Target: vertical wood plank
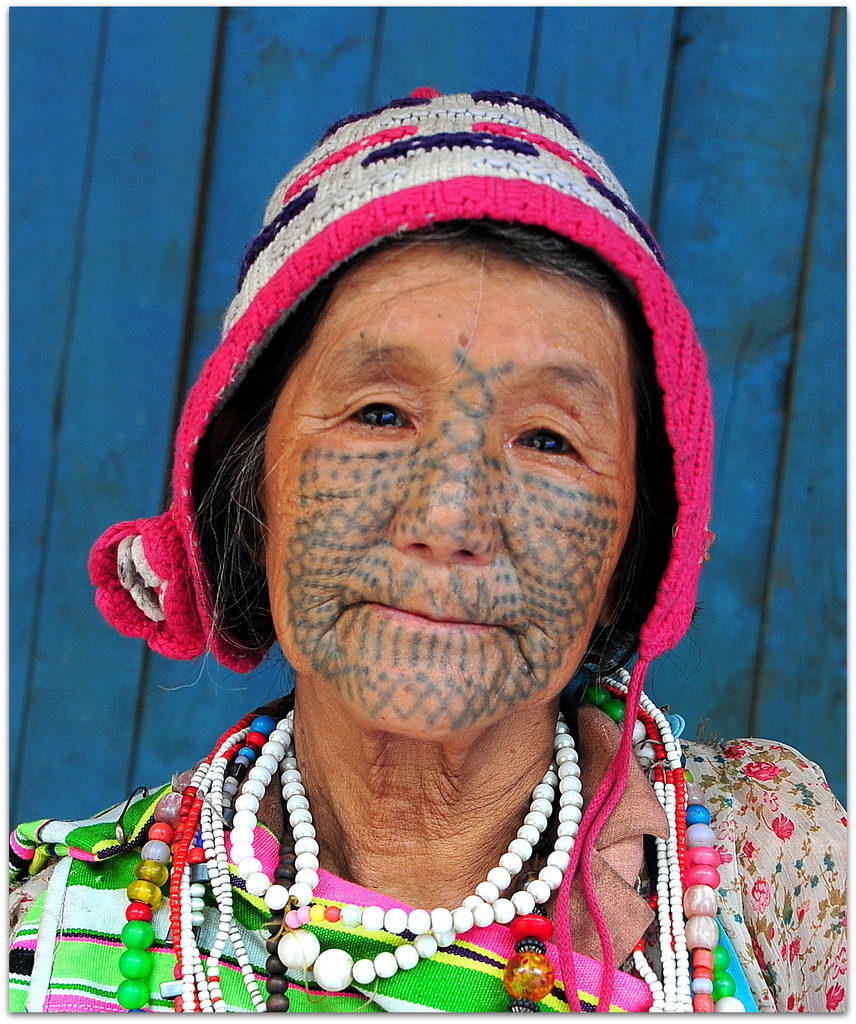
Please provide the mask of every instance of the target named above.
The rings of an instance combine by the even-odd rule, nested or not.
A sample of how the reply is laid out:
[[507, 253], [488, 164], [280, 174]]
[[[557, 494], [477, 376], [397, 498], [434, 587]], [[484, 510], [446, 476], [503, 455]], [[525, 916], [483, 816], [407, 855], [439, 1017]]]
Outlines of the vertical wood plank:
[[829, 12], [819, 8], [717, 8], [683, 8], [679, 57], [665, 157], [659, 235], [678, 288], [690, 308], [709, 357], [717, 432], [713, 528], [718, 538], [702, 577], [699, 615], [688, 639], [651, 671], [654, 700], [675, 704], [688, 721], [690, 735], [701, 718], [722, 736], [744, 735], [747, 727], [764, 589], [765, 543], [771, 526], [779, 444], [783, 427], [782, 390], [792, 349], [793, 327], [810, 188], [810, 179]]
[[17, 8], [9, 11], [9, 247], [15, 258], [10, 260], [9, 356], [10, 432], [10, 529], [9, 600], [11, 609], [9, 634], [10, 764], [17, 764], [26, 695], [27, 666], [32, 646], [49, 500], [54, 417], [79, 257], [76, 242], [82, 209], [86, 203], [85, 180], [89, 133], [96, 98], [102, 13], [96, 9], [67, 8], [51, 11], [41, 8]]
[[95, 611], [86, 569], [87, 553], [98, 532], [120, 519], [157, 512], [169, 446], [168, 417], [179, 351], [216, 14], [212, 8], [112, 8], [110, 14], [79, 284], [66, 374], [63, 384], [54, 475], [54, 497], [48, 520], [46, 584], [39, 612], [27, 731], [21, 743], [20, 764], [43, 763], [42, 722], [51, 721], [52, 757], [37, 779], [26, 772], [16, 778], [21, 791], [16, 816], [85, 814], [122, 797], [139, 677], [141, 646], [114, 633]]
[[670, 66], [674, 13], [673, 7], [550, 7], [545, 8], [533, 91], [570, 117], [584, 139], [605, 159], [624, 186], [642, 217], [647, 219], [650, 212], [664, 103]]
[[[277, 182], [316, 143], [331, 122], [364, 107], [371, 71], [377, 14], [371, 8], [230, 8], [227, 22], [220, 97], [198, 293], [196, 323], [186, 390], [219, 340], [219, 322], [234, 293], [238, 269], [245, 247], [260, 228], [264, 207]], [[291, 672], [276, 648], [258, 669], [246, 675], [231, 673], [207, 655], [193, 663], [174, 662], [157, 656], [148, 657], [138, 762], [132, 763], [128, 789], [142, 783], [159, 784], [174, 771], [207, 754], [213, 739], [248, 711], [290, 688]]]
[[844, 662], [846, 589], [846, 324], [845, 263], [846, 255], [846, 35], [843, 10], [834, 16], [827, 118], [822, 138], [817, 183], [817, 201], [806, 270], [805, 297], [797, 329], [802, 334], [793, 374], [791, 417], [771, 577], [772, 597], [765, 635], [758, 696], [757, 733], [799, 746], [803, 753], [823, 765], [832, 789], [846, 800], [846, 675]]
[[384, 103], [391, 99], [408, 95], [418, 86], [430, 86], [442, 92], [455, 93], [491, 88], [525, 93], [536, 18], [535, 8], [507, 7], [388, 7], [385, 12], [380, 66], [373, 103]]

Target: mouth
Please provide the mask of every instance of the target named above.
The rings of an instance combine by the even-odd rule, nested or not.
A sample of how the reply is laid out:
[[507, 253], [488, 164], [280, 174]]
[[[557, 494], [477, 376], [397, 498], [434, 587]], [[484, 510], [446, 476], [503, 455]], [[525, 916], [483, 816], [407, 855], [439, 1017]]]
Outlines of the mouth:
[[367, 602], [366, 606], [390, 621], [396, 622], [415, 628], [429, 629], [450, 628], [457, 630], [478, 631], [490, 630], [498, 628], [498, 624], [480, 622], [448, 616], [440, 616], [397, 608], [374, 602]]

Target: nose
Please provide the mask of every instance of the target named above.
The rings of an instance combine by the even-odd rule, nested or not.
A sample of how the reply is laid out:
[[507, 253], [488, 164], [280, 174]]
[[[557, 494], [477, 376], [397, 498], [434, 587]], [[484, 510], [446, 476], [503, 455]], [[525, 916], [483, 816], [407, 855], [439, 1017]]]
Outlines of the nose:
[[425, 449], [414, 454], [391, 523], [391, 542], [400, 551], [440, 563], [484, 565], [493, 561], [499, 546], [498, 504], [502, 488], [501, 471], [498, 461], [488, 456], [480, 446], [470, 444], [452, 447], [428, 444]]

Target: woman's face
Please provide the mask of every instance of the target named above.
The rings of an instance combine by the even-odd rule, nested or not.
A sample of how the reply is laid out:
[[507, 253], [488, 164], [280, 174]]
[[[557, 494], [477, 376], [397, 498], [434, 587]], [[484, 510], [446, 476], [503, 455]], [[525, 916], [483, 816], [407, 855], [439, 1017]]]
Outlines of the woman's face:
[[578, 667], [596, 623], [610, 620], [609, 586], [626, 537], [634, 504], [635, 426], [630, 349], [623, 324], [605, 300], [576, 284], [493, 256], [482, 260], [442, 245], [380, 252], [342, 278], [278, 399], [267, 436], [262, 500], [266, 522], [266, 567], [275, 631], [304, 691], [320, 686], [361, 720], [390, 731], [435, 740], [488, 725], [522, 702], [552, 701]]

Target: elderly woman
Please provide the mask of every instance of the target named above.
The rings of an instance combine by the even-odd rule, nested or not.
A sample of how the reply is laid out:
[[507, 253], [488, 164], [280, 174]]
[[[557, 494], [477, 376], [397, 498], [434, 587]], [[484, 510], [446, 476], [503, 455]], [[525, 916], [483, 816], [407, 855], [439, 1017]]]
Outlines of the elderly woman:
[[704, 358], [653, 238], [616, 180], [563, 116], [540, 101], [501, 92], [445, 97], [423, 89], [408, 98], [338, 123], [277, 189], [245, 258], [222, 340], [189, 397], [177, 438], [172, 507], [159, 518], [119, 524], [99, 539], [89, 563], [100, 609], [117, 628], [171, 657], [193, 658], [206, 649], [234, 670], [252, 669], [275, 640], [296, 672], [294, 693], [241, 719], [194, 769], [87, 822], [36, 822], [13, 833], [17, 928], [12, 955], [12, 1008], [35, 1010], [168, 1010], [721, 1011], [843, 1008], [844, 839], [841, 812], [818, 770], [788, 748], [745, 740], [714, 748], [677, 741], [682, 720], [655, 707], [641, 690], [649, 662], [676, 644], [688, 627], [707, 547], [712, 433]]

